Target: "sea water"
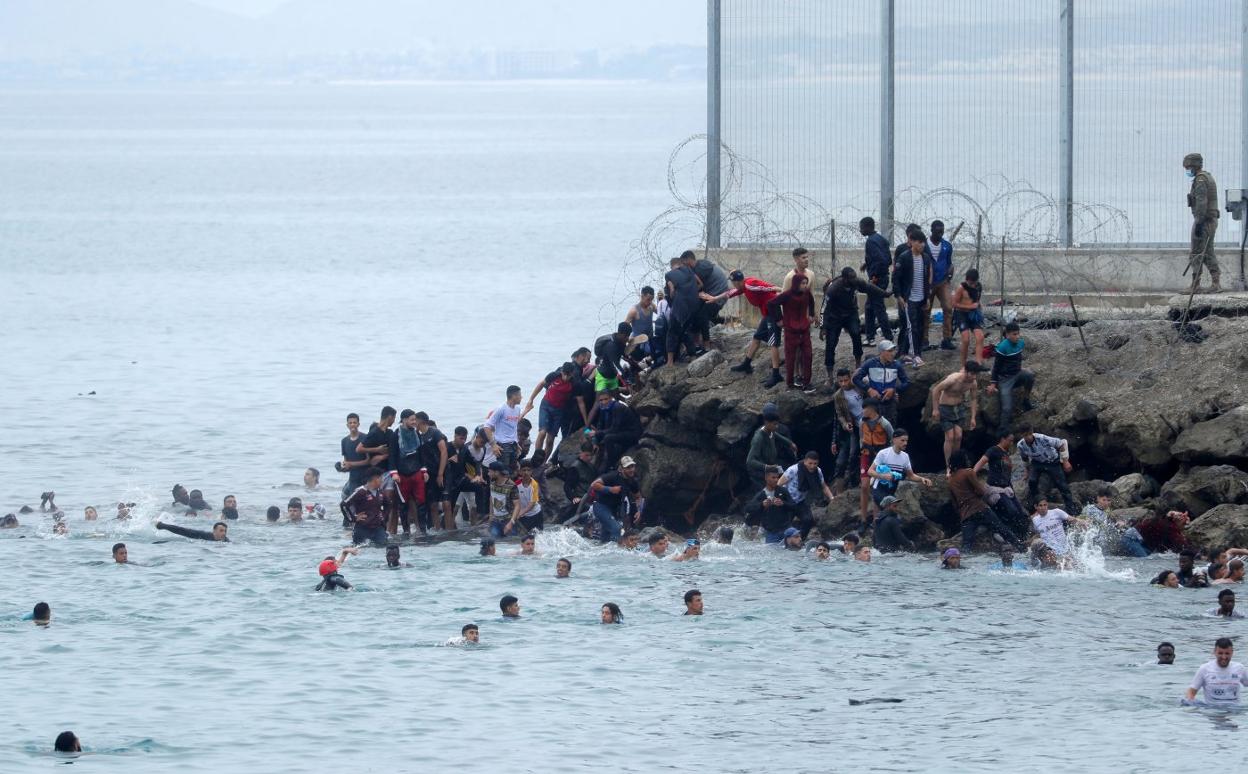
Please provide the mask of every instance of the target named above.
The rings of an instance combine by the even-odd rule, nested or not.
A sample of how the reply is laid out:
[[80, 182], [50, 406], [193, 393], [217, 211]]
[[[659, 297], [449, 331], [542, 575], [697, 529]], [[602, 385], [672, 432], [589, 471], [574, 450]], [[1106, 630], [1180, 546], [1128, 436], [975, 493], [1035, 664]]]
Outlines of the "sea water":
[[[92, 752], [77, 761], [91, 771], [521, 771], [1151, 770], [1223, 764], [1243, 756], [1235, 720], [1177, 708], [1177, 699], [1217, 636], [1242, 634], [1244, 623], [1206, 619], [1216, 590], [1159, 590], [1145, 581], [1175, 559], [1122, 560], [1080, 550], [1085, 569], [1049, 574], [990, 572], [991, 558], [971, 557], [963, 572], [940, 571], [935, 556], [876, 557], [870, 565], [781, 551], [744, 538], [731, 547], [707, 545], [699, 562], [662, 562], [551, 531], [538, 539], [539, 557], [480, 558], [472, 542], [403, 547], [404, 569], [386, 570], [381, 550], [365, 548], [342, 569], [356, 593], [316, 594], [317, 563], [343, 546], [333, 463], [348, 410], [370, 419], [383, 404], [427, 410], [443, 428], [478, 423], [512, 382], [526, 389], [619, 316], [618, 262], [647, 221], [667, 204], [666, 152], [702, 125], [702, 91], [685, 86], [552, 84], [0, 91], [0, 307], [5, 321], [0, 486], [3, 513], [56, 489], [71, 534], [53, 537], [50, 517], [24, 514], [21, 528], [0, 533], [0, 694], [7, 712], [0, 771], [47, 770], [54, 735], [72, 728]], [[202, 488], [211, 505], [234, 493], [243, 512], [226, 545], [185, 540], [152, 528], [159, 517], [207, 529], [208, 520], [162, 515], [173, 483]], [[328, 520], [268, 526], [262, 511], [295, 496], [327, 506]], [[481, 626], [481, 647], [440, 647], [470, 621]], [[522, 619], [502, 622], [497, 601], [508, 592], [520, 597]], [[308, 464], [323, 470], [326, 488], [307, 492], [297, 483]], [[683, 593], [701, 589], [707, 615], [683, 617]], [[610, 600], [624, 609], [624, 625], [600, 626], [599, 609]], [[40, 600], [53, 606], [50, 628], [21, 619]], [[1153, 666], [1159, 641], [1177, 645], [1176, 666]], [[111, 564], [108, 548], [124, 540], [136, 567]], [[117, 500], [137, 503], [130, 522], [111, 521]], [[574, 562], [570, 580], [553, 577], [559, 556]], [[82, 521], [85, 504], [100, 508], [100, 521]], [[901, 703], [849, 705], [868, 698], [901, 698]]]

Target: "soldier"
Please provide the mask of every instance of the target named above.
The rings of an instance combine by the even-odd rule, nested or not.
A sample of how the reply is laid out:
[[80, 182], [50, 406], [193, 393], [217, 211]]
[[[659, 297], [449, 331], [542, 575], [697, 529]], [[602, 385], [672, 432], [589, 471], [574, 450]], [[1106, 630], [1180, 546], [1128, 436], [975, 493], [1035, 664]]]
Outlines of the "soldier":
[[1189, 177], [1193, 178], [1191, 190], [1187, 198], [1194, 219], [1191, 240], [1191, 252], [1189, 268], [1192, 274], [1190, 292], [1198, 292], [1202, 268], [1208, 267], [1211, 280], [1210, 292], [1221, 292], [1220, 269], [1214, 253], [1214, 241], [1219, 215], [1216, 182], [1208, 172], [1203, 170], [1203, 159], [1200, 153], [1190, 153], [1185, 156], [1182, 163]]

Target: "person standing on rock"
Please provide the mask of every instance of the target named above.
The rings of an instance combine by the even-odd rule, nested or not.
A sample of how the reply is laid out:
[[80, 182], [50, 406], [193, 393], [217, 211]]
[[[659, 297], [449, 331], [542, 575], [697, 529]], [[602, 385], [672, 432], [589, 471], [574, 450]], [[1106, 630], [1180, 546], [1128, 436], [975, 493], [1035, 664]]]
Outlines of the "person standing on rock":
[[862, 420], [859, 424], [859, 440], [861, 447], [859, 458], [860, 498], [860, 520], [864, 530], [870, 524], [869, 505], [871, 486], [874, 482], [869, 473], [875, 459], [880, 452], [891, 446], [894, 432], [893, 427], [889, 420], [881, 415], [879, 403], [875, 398], [868, 398], [863, 404]]
[[869, 359], [860, 366], [852, 377], [852, 381], [868, 398], [876, 400], [879, 404], [880, 413], [888, 419], [891, 424], [896, 425], [898, 396], [909, 387], [910, 381], [902, 364], [897, 361], [896, 347], [892, 341], [884, 340], [878, 343], [878, 355]]
[[1190, 293], [1198, 293], [1202, 270], [1207, 267], [1211, 280], [1210, 292], [1221, 292], [1220, 269], [1214, 250], [1214, 240], [1220, 215], [1216, 183], [1210, 173], [1203, 169], [1203, 156], [1199, 153], [1189, 153], [1183, 159], [1183, 166], [1192, 182], [1187, 200], [1193, 219], [1189, 265], [1191, 276]]
[[869, 306], [873, 295], [883, 299], [886, 295], [885, 291], [859, 278], [853, 268], [847, 266], [842, 269], [841, 275], [824, 286], [820, 338], [826, 340], [824, 360], [830, 386], [833, 381], [836, 350], [842, 330], [849, 336], [856, 368], [862, 365], [863, 351], [857, 301], [857, 291], [867, 296]]
[[932, 256], [927, 246], [927, 237], [917, 225], [911, 224], [907, 229], [907, 243], [900, 246], [895, 256], [893, 271], [893, 292], [897, 299], [901, 316], [899, 338], [901, 352], [917, 368], [923, 365], [922, 353], [927, 339], [927, 331], [924, 325], [928, 299], [928, 292], [932, 286], [933, 268]]
[[671, 269], [665, 276], [667, 296], [670, 304], [666, 337], [667, 365], [673, 365], [684, 347], [686, 353], [692, 356], [696, 350], [692, 340], [693, 329], [700, 304], [700, 283], [690, 264], [681, 258], [671, 260]]
[[785, 276], [781, 285], [782, 289], [792, 288], [793, 279], [798, 276], [802, 276], [807, 279], [808, 287], [813, 290], [816, 286], [814, 273], [810, 268], [811, 254], [809, 250], [803, 247], [797, 247], [792, 252], [794, 269], [789, 271]]
[[932, 257], [932, 283], [923, 321], [923, 331], [927, 330], [934, 303], [939, 303], [942, 311], [942, 338], [939, 349], [946, 350], [957, 349], [952, 340], [952, 305], [950, 288], [954, 269], [952, 244], [943, 238], [945, 229], [944, 221], [934, 220], [930, 225], [930, 236], [926, 247]]
[[809, 287], [809, 281], [805, 275], [795, 275], [791, 281], [791, 285], [771, 302], [772, 316], [782, 320], [786, 367], [786, 383], [789, 389], [799, 389], [809, 393], [815, 391], [811, 382], [813, 357], [810, 331], [812, 324], [818, 324], [814, 299]]
[[1019, 387], [1023, 392], [1022, 407], [1024, 411], [1031, 410], [1030, 396], [1035, 380], [1034, 373], [1022, 367], [1025, 342], [1021, 336], [1021, 329], [1017, 323], [1011, 322], [1004, 327], [1004, 337], [995, 347], [993, 364], [990, 376], [990, 383], [987, 389], [987, 394], [1000, 393], [1000, 415], [998, 427], [1002, 429], [1010, 429], [1013, 418], [1014, 388]]
[[836, 414], [834, 439], [830, 450], [835, 458], [835, 466], [833, 476], [833, 492], [838, 494], [845, 490], [848, 485], [857, 485], [859, 444], [859, 429], [862, 421], [864, 400], [862, 393], [853, 385], [850, 369], [842, 368], [836, 372], [836, 391], [833, 395], [833, 404]]
[[886, 292], [882, 296], [867, 295], [865, 307], [865, 336], [867, 345], [874, 344], [877, 327], [882, 339], [893, 340], [893, 333], [887, 315], [886, 299], [891, 267], [890, 246], [887, 239], [876, 231], [875, 220], [870, 217], [865, 217], [860, 220], [859, 231], [865, 237], [864, 252], [864, 263], [860, 268], [865, 272], [871, 284]]
[[716, 296], [704, 293], [701, 297], [704, 302], [713, 303], [743, 295], [749, 304], [755, 307], [760, 315], [760, 321], [751, 341], [746, 350], [743, 361], [729, 370], [746, 374], [753, 373], [752, 359], [761, 345], [767, 345], [771, 351], [771, 374], [765, 384], [769, 389], [781, 380], [779, 369], [780, 363], [780, 328], [778, 322], [769, 313], [770, 302], [781, 293], [780, 289], [754, 277], [747, 277], [739, 270], [734, 270], [730, 275], [732, 289]]
[[[1065, 508], [1068, 513], [1078, 511], [1065, 475], [1073, 470], [1069, 458], [1069, 445], [1067, 440], [1035, 433], [1030, 427], [1024, 426], [1018, 429], [1019, 436], [1018, 449], [1021, 457], [1026, 466], [1030, 500], [1034, 504], [1047, 495], [1050, 487], [1057, 488], [1062, 497]], [[1041, 485], [1046, 478], [1051, 482], [1049, 487]]]
[[944, 437], [943, 449], [948, 473], [949, 460], [952, 453], [960, 449], [963, 435], [963, 424], [967, 422], [967, 400], [969, 395], [969, 423], [965, 429], [972, 432], [976, 429], [978, 406], [977, 375], [987, 369], [973, 360], [963, 364], [962, 368], [933, 385], [931, 392], [932, 419], [940, 424]]
[[763, 425], [755, 431], [751, 441], [746, 461], [746, 466], [752, 481], [759, 485], [765, 483], [765, 473], [768, 467], [778, 465], [780, 458], [779, 445], [782, 444], [790, 449], [793, 455], [797, 455], [797, 446], [793, 441], [778, 431], [780, 420], [779, 412], [773, 409], [764, 411], [762, 415]]
[[[728, 276], [718, 264], [705, 257], [694, 261], [691, 267], [701, 283], [701, 292], [717, 298], [728, 291], [730, 287]], [[699, 348], [710, 347], [710, 326], [719, 321], [719, 313], [726, 301], [714, 301], [708, 302], [700, 298], [703, 302], [699, 308], [695, 321], [695, 342]], [[686, 251], [688, 255], [693, 255], [692, 251]]]
[[655, 327], [655, 321], [656, 305], [654, 300], [655, 292], [652, 286], [643, 286], [639, 295], [639, 302], [631, 307], [627, 313], [625, 319], [630, 325], [634, 336], [646, 335], [648, 340], [641, 346], [646, 355], [654, 355]]

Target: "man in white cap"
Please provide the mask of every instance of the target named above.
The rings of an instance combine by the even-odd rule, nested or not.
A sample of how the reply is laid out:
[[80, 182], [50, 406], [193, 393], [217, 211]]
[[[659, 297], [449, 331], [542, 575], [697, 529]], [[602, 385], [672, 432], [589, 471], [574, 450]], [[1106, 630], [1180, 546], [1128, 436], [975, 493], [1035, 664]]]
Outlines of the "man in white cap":
[[625, 456], [620, 459], [618, 469], [607, 473], [600, 477], [591, 484], [590, 492], [596, 495], [592, 510], [602, 529], [601, 539], [605, 542], [614, 542], [619, 539], [622, 531], [620, 516], [625, 507], [639, 515], [644, 502], [640, 496], [640, 488], [637, 479], [637, 465], [631, 456]]
[[901, 362], [896, 359], [896, 346], [892, 341], [883, 340], [878, 343], [878, 355], [867, 360], [854, 373], [852, 381], [867, 397], [878, 401], [880, 413], [894, 425], [896, 424], [898, 395], [909, 387], [910, 381]]

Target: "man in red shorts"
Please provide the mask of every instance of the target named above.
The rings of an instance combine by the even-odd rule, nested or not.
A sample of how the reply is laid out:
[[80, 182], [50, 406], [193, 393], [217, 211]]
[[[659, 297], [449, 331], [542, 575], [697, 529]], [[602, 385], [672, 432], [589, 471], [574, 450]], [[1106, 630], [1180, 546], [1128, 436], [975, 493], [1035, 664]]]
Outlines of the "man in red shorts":
[[400, 425], [391, 442], [390, 451], [390, 481], [385, 489], [389, 514], [386, 530], [392, 535], [397, 534], [398, 522], [402, 522], [404, 537], [411, 537], [411, 522], [419, 523], [418, 507], [425, 504], [425, 482], [428, 474], [422, 465], [421, 441], [417, 426], [417, 413], [410, 409], [404, 409], [400, 415]]

